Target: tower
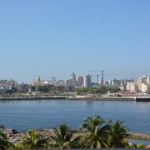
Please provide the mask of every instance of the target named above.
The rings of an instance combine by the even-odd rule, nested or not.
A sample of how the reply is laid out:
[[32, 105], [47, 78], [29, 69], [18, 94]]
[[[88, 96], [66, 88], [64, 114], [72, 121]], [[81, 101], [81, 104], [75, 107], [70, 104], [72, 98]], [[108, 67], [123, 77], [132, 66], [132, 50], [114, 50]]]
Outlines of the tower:
[[74, 72], [72, 72], [71, 77], [72, 75], [72, 80], [75, 81], [76, 81], [76, 76]]
[[41, 82], [40, 76], [38, 76], [36, 81], [39, 82]]
[[85, 77], [84, 75], [84, 87], [86, 88], [90, 88], [91, 86], [91, 77], [88, 73]]

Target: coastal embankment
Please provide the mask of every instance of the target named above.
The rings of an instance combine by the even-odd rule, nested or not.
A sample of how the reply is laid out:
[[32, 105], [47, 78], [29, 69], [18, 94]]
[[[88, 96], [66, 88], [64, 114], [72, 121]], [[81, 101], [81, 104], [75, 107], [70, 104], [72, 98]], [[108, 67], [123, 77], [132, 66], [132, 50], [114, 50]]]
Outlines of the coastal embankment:
[[146, 140], [150, 141], [150, 134], [137, 133], [129, 132], [128, 133], [128, 137], [129, 139], [138, 140]]
[[113, 97], [109, 96], [109, 97], [104, 96], [106, 97], [101, 96], [103, 97], [95, 97], [81, 96], [76, 96], [74, 97], [66, 97], [67, 100], [93, 100], [108, 101], [132, 101], [136, 100], [132, 97], [117, 97], [111, 96]]
[[62, 99], [66, 99], [66, 96], [24, 96], [22, 97], [0, 97], [0, 100], [49, 100]]
[[110, 97], [110, 96], [108, 97], [104, 96], [106, 97], [101, 96], [103, 97], [96, 97], [92, 96], [94, 97], [84, 96], [25, 96], [19, 97], [15, 96], [13, 97], [0, 97], [0, 100], [93, 100], [108, 101], [132, 101], [136, 100], [132, 97]]

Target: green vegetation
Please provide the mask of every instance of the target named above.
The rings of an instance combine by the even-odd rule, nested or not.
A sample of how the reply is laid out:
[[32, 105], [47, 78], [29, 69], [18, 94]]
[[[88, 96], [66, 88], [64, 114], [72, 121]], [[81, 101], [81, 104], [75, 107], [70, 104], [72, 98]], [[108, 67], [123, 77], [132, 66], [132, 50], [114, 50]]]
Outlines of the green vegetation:
[[109, 91], [111, 93], [115, 93], [120, 92], [120, 89], [118, 88], [113, 87], [115, 88], [104, 88], [106, 87], [100, 88], [93, 87], [91, 88], [76, 88], [75, 91], [78, 95], [89, 93], [94, 94], [105, 94]]
[[32, 130], [28, 132], [28, 137], [26, 137], [22, 143], [22, 147], [26, 149], [34, 149], [45, 148], [47, 144], [47, 141], [46, 140], [42, 140], [38, 131], [34, 130]]
[[125, 126], [123, 126], [123, 121], [119, 121], [121, 120], [114, 122], [111, 120], [108, 121], [109, 127], [108, 142], [108, 146], [110, 147], [121, 148], [119, 147], [124, 148], [128, 146], [128, 143], [126, 139], [127, 138], [127, 134], [128, 128]]
[[36, 87], [37, 89], [37, 91], [40, 92], [46, 93], [50, 92], [55, 93], [57, 91], [57, 87], [54, 85], [43, 85], [45, 86], [40, 86], [34, 87], [36, 86], [31, 86], [31, 91], [36, 91]]
[[55, 133], [52, 137], [51, 135], [52, 141], [49, 145], [50, 148], [56, 148], [63, 149], [67, 149], [72, 147], [73, 140], [72, 139], [73, 133], [70, 128], [70, 127], [65, 124], [61, 124], [55, 131]]
[[61, 124], [49, 137], [45, 139], [46, 138], [42, 135], [41, 135], [39, 131], [35, 130], [28, 131], [28, 133], [23, 141], [14, 145], [7, 140], [6, 136], [3, 132], [3, 126], [1, 126], [0, 133], [0, 150], [7, 150], [5, 149], [14, 150], [36, 149], [71, 149], [76, 148], [81, 149], [87, 149], [112, 148], [146, 148], [146, 146], [142, 144], [138, 144], [130, 143], [127, 142], [128, 135], [127, 134], [128, 129], [127, 127], [123, 125], [123, 121], [117, 120], [119, 121], [114, 122], [110, 120], [107, 123], [102, 117], [98, 116], [93, 116], [95, 117], [89, 117], [85, 119], [83, 123], [79, 129], [75, 131], [71, 130], [70, 126], [69, 126], [65, 124]]
[[103, 125], [105, 121], [99, 116], [96, 116], [92, 118], [87, 118], [85, 119], [83, 124], [81, 128], [85, 133], [86, 131], [86, 134], [83, 134], [82, 140], [83, 148], [90, 148], [92, 149], [97, 148], [95, 149], [101, 148], [105, 148], [109, 147], [107, 145], [107, 139], [109, 128], [109, 126], [107, 124], [103, 126]]
[[11, 144], [10, 141], [9, 143], [6, 136], [3, 132], [4, 126], [2, 125], [0, 125], [0, 150], [4, 150], [8, 149]]

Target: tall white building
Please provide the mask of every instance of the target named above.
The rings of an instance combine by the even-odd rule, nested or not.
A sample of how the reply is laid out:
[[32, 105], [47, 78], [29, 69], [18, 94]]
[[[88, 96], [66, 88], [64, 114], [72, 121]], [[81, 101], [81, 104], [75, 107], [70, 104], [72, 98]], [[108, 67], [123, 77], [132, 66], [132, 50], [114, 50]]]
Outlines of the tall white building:
[[127, 91], [134, 92], [146, 93], [150, 94], [150, 77], [146, 76], [141, 76], [143, 77], [139, 77], [139, 79], [135, 82], [128, 82], [126, 88]]
[[138, 90], [138, 86], [136, 82], [127, 82], [126, 90], [132, 92], [137, 92]]
[[148, 84], [142, 83], [141, 86], [141, 92], [144, 93], [150, 93], [150, 85]]
[[84, 87], [87, 88], [91, 87], [91, 77], [88, 73], [85, 77], [84, 75]]

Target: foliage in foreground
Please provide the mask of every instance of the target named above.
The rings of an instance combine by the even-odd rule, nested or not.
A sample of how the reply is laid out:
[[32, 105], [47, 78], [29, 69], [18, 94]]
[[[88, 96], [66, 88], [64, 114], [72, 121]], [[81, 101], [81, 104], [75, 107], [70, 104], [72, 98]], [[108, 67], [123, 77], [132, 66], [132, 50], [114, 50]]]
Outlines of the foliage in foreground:
[[6, 136], [2, 131], [3, 128], [1, 126], [0, 133], [0, 150], [7, 150], [5, 149], [14, 150], [37, 149], [53, 149], [51, 148], [60, 149], [69, 149], [76, 148], [80, 149], [80, 148], [84, 149], [89, 148], [93, 149], [106, 148], [145, 148], [145, 145], [141, 144], [135, 145], [137, 144], [131, 143], [129, 144], [127, 141], [127, 133], [128, 129], [127, 127], [123, 125], [123, 121], [117, 120], [119, 121], [114, 122], [110, 120], [107, 123], [102, 117], [98, 116], [93, 116], [95, 117], [90, 117], [86, 118], [80, 128], [76, 131], [71, 130], [70, 126], [63, 124], [59, 125], [57, 129], [55, 129], [54, 134], [53, 134], [48, 138], [50, 139], [44, 139], [43, 135], [40, 135], [40, 132], [36, 131], [37, 130], [28, 131], [28, 135], [26, 137], [23, 141], [19, 143], [14, 145], [7, 140]]
[[74, 141], [72, 140], [73, 134], [73, 133], [70, 128], [70, 127], [65, 124], [61, 124], [55, 131], [55, 134], [51, 136], [52, 141], [49, 145], [49, 148], [56, 148], [63, 149], [67, 149], [72, 147]]
[[8, 142], [7, 137], [3, 132], [4, 126], [2, 125], [0, 125], [0, 150], [3, 150], [8, 149], [11, 144], [12, 143]]

